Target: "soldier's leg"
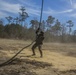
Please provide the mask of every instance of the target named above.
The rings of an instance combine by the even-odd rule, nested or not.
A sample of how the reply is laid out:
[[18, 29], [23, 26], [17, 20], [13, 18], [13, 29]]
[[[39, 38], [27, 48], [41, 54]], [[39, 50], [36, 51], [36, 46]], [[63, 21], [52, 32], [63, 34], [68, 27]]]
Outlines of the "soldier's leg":
[[34, 54], [35, 56], [35, 49], [37, 46], [36, 42], [32, 47], [33, 56]]
[[39, 50], [41, 56], [39, 57], [43, 57], [42, 48], [41, 50], [42, 46], [43, 45], [40, 45], [38, 46]]

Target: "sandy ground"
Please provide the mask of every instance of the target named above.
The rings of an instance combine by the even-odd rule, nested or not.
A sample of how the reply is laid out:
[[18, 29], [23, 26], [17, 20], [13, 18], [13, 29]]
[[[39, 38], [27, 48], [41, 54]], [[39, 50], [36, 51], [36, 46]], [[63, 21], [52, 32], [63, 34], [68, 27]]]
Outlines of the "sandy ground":
[[[38, 49], [36, 49], [36, 56], [29, 56], [32, 54], [31, 47], [23, 50], [16, 58], [11, 64], [1, 67], [0, 68], [0, 75], [76, 75], [76, 45], [74, 43], [70, 44], [53, 43], [52, 43], [44, 43], [42, 50], [43, 50], [43, 58], [40, 58], [40, 55]], [[10, 58], [15, 54], [22, 48], [27, 45], [31, 43], [27, 41], [15, 40], [0, 39], [0, 63], [2, 63], [9, 59]]]

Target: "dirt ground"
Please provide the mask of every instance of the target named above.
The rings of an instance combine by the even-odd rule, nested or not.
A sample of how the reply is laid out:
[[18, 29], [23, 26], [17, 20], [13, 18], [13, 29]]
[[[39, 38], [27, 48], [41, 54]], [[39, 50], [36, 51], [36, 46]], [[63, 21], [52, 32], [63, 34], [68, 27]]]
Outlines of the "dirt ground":
[[[7, 65], [0, 67], [0, 75], [76, 75], [76, 44], [74, 43], [68, 44], [62, 43], [64, 44], [60, 43], [44, 43], [42, 50], [43, 50], [43, 58], [40, 58], [40, 55], [38, 49], [36, 49], [36, 56], [29, 56], [32, 55], [31, 47], [24, 49], [14, 60], [14, 61]], [[14, 55], [21, 49], [26, 46], [30, 44], [32, 42], [27, 41], [17, 40], [1, 39], [0, 40], [0, 64], [8, 60]]]

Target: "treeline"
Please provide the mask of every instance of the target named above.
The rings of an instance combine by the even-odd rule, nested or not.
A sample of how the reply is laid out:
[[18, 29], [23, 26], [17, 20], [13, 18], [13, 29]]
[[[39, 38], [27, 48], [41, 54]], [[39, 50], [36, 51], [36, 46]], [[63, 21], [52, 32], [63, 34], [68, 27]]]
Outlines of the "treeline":
[[[25, 23], [26, 18], [29, 18], [28, 13], [26, 13], [24, 9], [26, 8], [22, 7], [20, 8], [21, 12], [19, 14], [21, 15], [18, 17], [14, 18], [10, 16], [6, 17], [6, 18], [8, 22], [8, 24], [4, 25], [4, 24], [3, 20], [0, 20], [0, 38], [8, 38], [12, 39], [10, 38], [15, 39], [19, 39], [30, 40], [34, 40], [35, 38], [35, 33], [36, 29], [40, 26], [38, 25], [40, 24], [41, 27], [40, 27], [43, 32], [44, 30], [45, 36], [45, 41], [48, 42], [76, 42], [76, 30], [73, 30], [74, 22], [73, 24], [72, 20], [69, 20], [63, 24], [57, 19], [54, 18], [56, 17], [51, 16], [47, 16], [49, 17], [45, 20], [43, 20], [41, 24], [39, 22], [36, 18], [35, 18], [29, 22], [29, 25], [26, 24]], [[29, 29], [28, 27], [29, 26]]]
[[12, 39], [10, 38], [15, 39], [20, 39], [29, 40], [27, 39], [32, 40], [34, 36], [34, 30], [30, 28], [28, 29], [18, 24], [14, 24], [6, 25], [4, 26], [0, 24], [0, 38], [8, 38]]
[[[35, 32], [38, 26], [37, 27], [33, 25], [37, 25], [35, 24], [30, 24], [32, 25], [28, 28], [24, 26], [22, 26], [18, 24], [8, 24], [4, 26], [5, 25], [0, 24], [0, 38], [8, 38], [12, 39], [10, 38], [15, 39], [19, 39], [30, 40], [34, 40], [35, 38]], [[64, 25], [58, 24], [58, 19], [56, 23], [54, 23], [56, 24], [50, 27], [46, 26], [48, 25], [42, 24], [45, 26], [43, 27], [42, 28], [43, 32], [44, 30], [45, 36], [45, 41], [50, 42], [76, 42], [76, 31], [69, 32], [71, 33], [69, 34], [68, 30], [67, 32], [67, 27]]]

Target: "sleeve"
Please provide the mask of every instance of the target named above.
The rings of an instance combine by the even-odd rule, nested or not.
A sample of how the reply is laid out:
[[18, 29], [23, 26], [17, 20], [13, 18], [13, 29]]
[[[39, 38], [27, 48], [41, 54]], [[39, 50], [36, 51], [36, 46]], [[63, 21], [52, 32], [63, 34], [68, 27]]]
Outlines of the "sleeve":
[[37, 35], [40, 29], [39, 27], [36, 31], [36, 33]]

